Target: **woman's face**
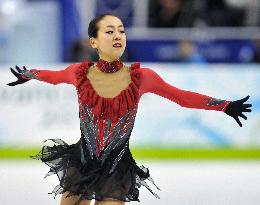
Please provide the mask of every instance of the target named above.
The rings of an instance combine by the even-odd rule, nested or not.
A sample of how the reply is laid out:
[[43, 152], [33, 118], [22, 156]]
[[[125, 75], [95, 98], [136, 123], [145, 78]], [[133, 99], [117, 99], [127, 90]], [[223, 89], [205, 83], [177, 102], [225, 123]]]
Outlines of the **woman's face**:
[[92, 47], [97, 49], [98, 51], [99, 57], [104, 60], [111, 62], [120, 58], [122, 55], [125, 49], [126, 45], [126, 37], [124, 28], [123, 24], [119, 18], [112, 16], [105, 16], [98, 24], [98, 28], [97, 37], [95, 38], [90, 38], [90, 43]]

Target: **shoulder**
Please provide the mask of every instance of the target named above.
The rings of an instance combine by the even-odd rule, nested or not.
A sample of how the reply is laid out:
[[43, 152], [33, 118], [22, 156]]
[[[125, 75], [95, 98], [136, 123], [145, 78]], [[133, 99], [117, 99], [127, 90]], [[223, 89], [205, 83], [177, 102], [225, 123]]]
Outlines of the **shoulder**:
[[132, 80], [138, 84], [138, 86], [142, 91], [143, 87], [148, 87], [154, 83], [155, 81], [157, 82], [161, 81], [161, 77], [153, 70], [149, 68], [145, 67], [141, 67], [141, 65], [139, 62], [135, 62], [130, 65], [130, 71]]
[[86, 60], [82, 61], [84, 62], [76, 63], [72, 64], [65, 69], [67, 70], [74, 76], [75, 76], [77, 84], [78, 85], [83, 81], [89, 68], [93, 65], [94, 65], [94, 63], [90, 61]]
[[131, 70], [134, 70], [142, 68], [141, 67], [141, 66], [140, 62], [135, 62], [130, 65]]
[[140, 63], [135, 63], [131, 65], [132, 70], [137, 70], [138, 73], [139, 71], [141, 75], [145, 78], [154, 77], [158, 77], [159, 75], [158, 76], [157, 72], [150, 68], [146, 67], [141, 67]]
[[130, 67], [131, 70], [135, 70], [140, 72], [143, 73], [157, 73], [155, 71], [150, 68], [146, 67], [142, 67], [140, 62], [135, 62], [131, 64]]
[[83, 62], [75, 64], [73, 64], [75, 67], [75, 73], [77, 77], [79, 77], [85, 74], [86, 74], [87, 70], [93, 65], [94, 65], [94, 63], [90, 61], [86, 60], [83, 61]]
[[129, 68], [130, 68], [131, 75], [133, 78], [133, 76], [141, 80], [141, 81], [145, 81], [149, 80], [150, 81], [154, 79], [158, 80], [162, 78], [158, 75], [158, 73], [157, 72], [150, 68], [146, 67], [142, 67], [140, 63], [141, 62], [134, 62], [136, 63], [132, 63]]
[[92, 65], [90, 64], [94, 64], [90, 61], [86, 61], [88, 60], [81, 62], [77, 63], [74, 63], [69, 65], [64, 69], [67, 71], [72, 71], [72, 70], [76, 72], [77, 70], [90, 67]]

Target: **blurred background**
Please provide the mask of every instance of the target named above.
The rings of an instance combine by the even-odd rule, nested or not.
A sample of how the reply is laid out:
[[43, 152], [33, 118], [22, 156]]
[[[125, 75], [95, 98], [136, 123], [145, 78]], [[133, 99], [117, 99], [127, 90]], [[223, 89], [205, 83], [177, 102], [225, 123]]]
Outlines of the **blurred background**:
[[[260, 0], [254, 0], [46, 0], [0, 0], [0, 114], [0, 183], [5, 184], [12, 180], [7, 192], [1, 185], [0, 200], [6, 199], [5, 204], [30, 203], [48, 202], [48, 204], [59, 204], [45, 193], [51, 188], [42, 187], [38, 189], [42, 184], [41, 177], [47, 169], [41, 164], [29, 159], [30, 155], [36, 154], [40, 149], [45, 139], [60, 138], [69, 143], [76, 143], [80, 137], [76, 91], [68, 85], [63, 84], [55, 86], [37, 81], [32, 81], [21, 86], [9, 87], [5, 84], [15, 80], [8, 67], [16, 65], [24, 65], [28, 68], [56, 70], [64, 69], [72, 63], [88, 59], [96, 62], [98, 58], [96, 51], [89, 47], [87, 31], [90, 20], [98, 14], [111, 13], [120, 17], [126, 27], [127, 47], [121, 59], [127, 64], [142, 62], [142, 67], [148, 67], [154, 70], [169, 83], [180, 88], [197, 92], [221, 99], [238, 100], [250, 94], [249, 102], [253, 104], [253, 112], [248, 114], [248, 121], [242, 120], [243, 128], [239, 127], [233, 119], [221, 112], [185, 109], [168, 100], [152, 94], [145, 94], [141, 99], [130, 145], [136, 159], [151, 167], [153, 178], [163, 186], [161, 204], [237, 204], [260, 204], [260, 91]], [[143, 197], [145, 204], [158, 204], [144, 189]], [[20, 193], [12, 185], [17, 183], [16, 188], [28, 184], [27, 189]], [[35, 198], [25, 197], [33, 190], [38, 190]], [[20, 181], [14, 181], [20, 177], [18, 169], [22, 172]], [[14, 192], [18, 194], [13, 197]]]

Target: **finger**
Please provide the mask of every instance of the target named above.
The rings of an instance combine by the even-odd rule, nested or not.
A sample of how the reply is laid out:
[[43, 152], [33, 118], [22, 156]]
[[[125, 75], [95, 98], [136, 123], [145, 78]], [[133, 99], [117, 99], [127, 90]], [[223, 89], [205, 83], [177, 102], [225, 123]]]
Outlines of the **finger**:
[[20, 69], [21, 68], [16, 65], [15, 67], [18, 71], [20, 73], [23, 71]]
[[244, 98], [240, 100], [239, 101], [243, 103], [247, 101], [250, 97], [249, 95]]
[[19, 78], [19, 73], [18, 73], [12, 68], [10, 68], [11, 72], [18, 78]]
[[12, 83], [8, 83], [7, 85], [12, 86], [14, 86], [18, 84], [15, 82], [10, 82]]
[[235, 118], [234, 116], [234, 118], [239, 125], [241, 128], [242, 126], [242, 124], [239, 119], [237, 115]]
[[243, 108], [247, 108], [252, 107], [252, 104], [243, 104]]
[[253, 110], [249, 109], [245, 109], [241, 112], [251, 112]]
[[239, 116], [246, 120], [247, 120], [247, 117], [242, 113], [240, 114], [239, 115]]

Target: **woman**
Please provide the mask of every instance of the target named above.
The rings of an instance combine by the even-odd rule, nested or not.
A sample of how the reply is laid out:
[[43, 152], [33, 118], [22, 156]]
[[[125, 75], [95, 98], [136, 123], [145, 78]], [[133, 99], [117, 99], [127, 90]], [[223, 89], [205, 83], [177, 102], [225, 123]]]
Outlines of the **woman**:
[[95, 64], [89, 61], [85, 61], [79, 64], [73, 64], [63, 70], [57, 71], [28, 69], [16, 67], [17, 72], [11, 68], [11, 72], [19, 79], [7, 85], [13, 86], [34, 79], [54, 84], [65, 83], [75, 86], [78, 95], [81, 138], [76, 144], [69, 145], [59, 139], [54, 140], [55, 146], [44, 146], [42, 150], [35, 158], [42, 160], [50, 167], [50, 172], [46, 175], [55, 174], [59, 177], [60, 183], [52, 192], [56, 195], [62, 193], [61, 205], [69, 205], [76, 204], [85, 205], [90, 204], [90, 199], [95, 199], [95, 204], [110, 205], [122, 205], [126, 202], [133, 201], [139, 201], [139, 188], [144, 185], [155, 197], [160, 198], [146, 183], [147, 179], [159, 189], [154, 183], [147, 168], [137, 165], [129, 150], [129, 139], [132, 131], [140, 97], [145, 93], [151, 92], [166, 98], [184, 107], [211, 110], [222, 111], [231, 116], [242, 126], [238, 116], [247, 119], [243, 112], [251, 112], [251, 104], [243, 104], [248, 100], [249, 96], [241, 100], [232, 102], [213, 98], [193, 92], [181, 90], [165, 82], [159, 75], [149, 68], [141, 68], [137, 62], [129, 67], [123, 64], [119, 59], [125, 50], [126, 42], [126, 37], [123, 24], [118, 17], [109, 14], [105, 14], [97, 17], [90, 22], [88, 32], [91, 46], [97, 50], [100, 60]]

